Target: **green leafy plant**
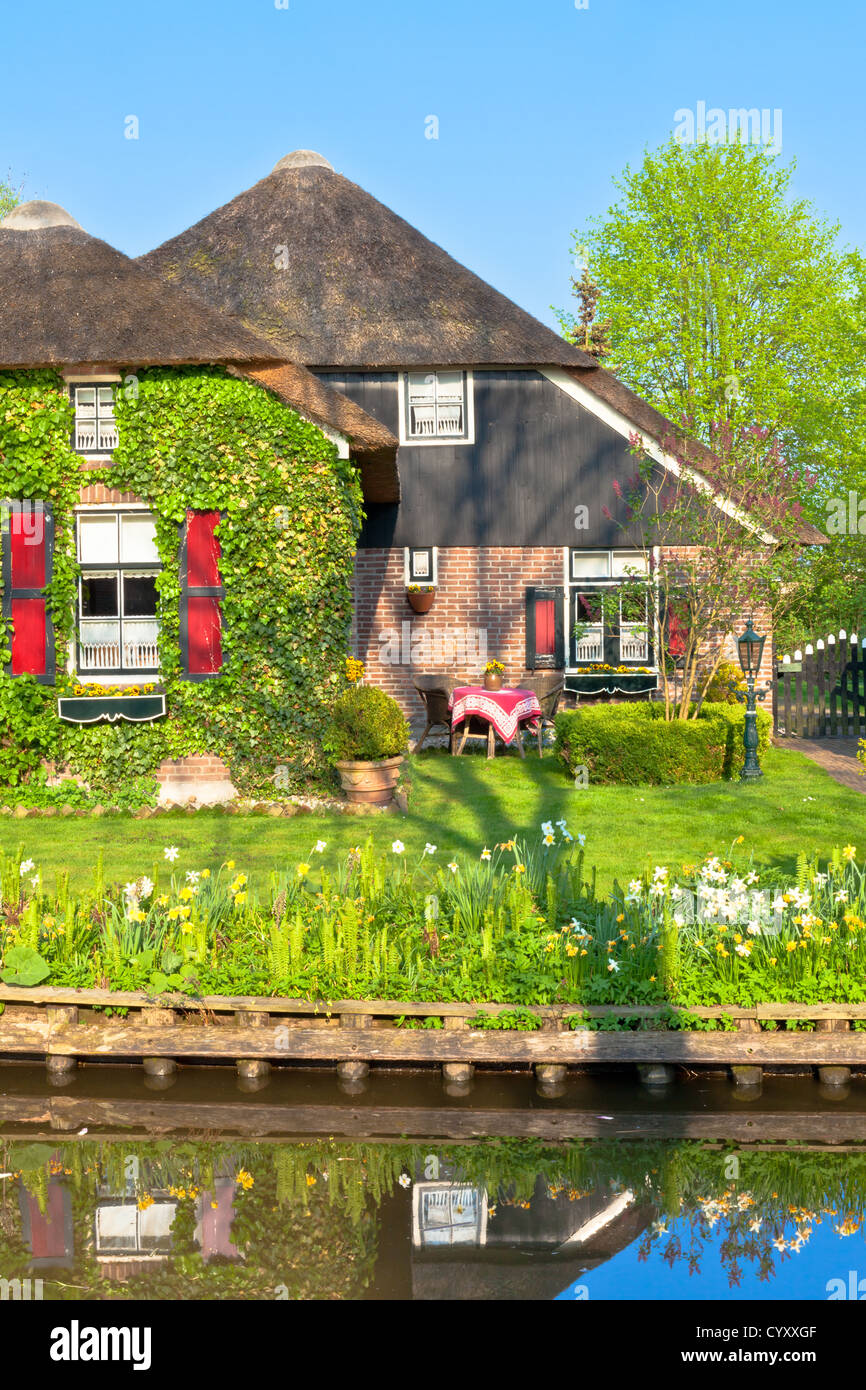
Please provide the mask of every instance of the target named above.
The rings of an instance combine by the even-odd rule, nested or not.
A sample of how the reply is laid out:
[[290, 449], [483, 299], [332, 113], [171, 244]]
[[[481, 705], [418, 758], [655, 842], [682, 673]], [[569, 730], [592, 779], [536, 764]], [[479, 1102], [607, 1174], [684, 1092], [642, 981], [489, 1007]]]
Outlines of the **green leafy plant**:
[[329, 722], [322, 740], [323, 746], [331, 761], [377, 761], [405, 754], [410, 732], [407, 722], [395, 700], [377, 687], [354, 686], [338, 697], [334, 704]]

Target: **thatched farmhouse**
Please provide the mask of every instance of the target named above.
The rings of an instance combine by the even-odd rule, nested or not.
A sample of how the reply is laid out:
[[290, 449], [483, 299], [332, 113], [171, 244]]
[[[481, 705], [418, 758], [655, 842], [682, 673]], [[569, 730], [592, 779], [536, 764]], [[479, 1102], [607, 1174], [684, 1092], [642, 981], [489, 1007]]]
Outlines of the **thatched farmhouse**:
[[113, 799], [119, 788], [134, 797], [138, 781], [161, 780], [165, 795], [216, 799], [230, 794], [229, 775], [241, 786], [255, 787], [279, 765], [301, 778], [316, 760], [316, 732], [342, 670], [350, 624], [352, 564], [363, 507], [397, 503], [396, 440], [386, 426], [253, 332], [86, 233], [63, 208], [34, 201], [16, 208], [0, 226], [0, 498], [4, 498], [2, 549], [2, 639], [0, 781], [13, 783], [49, 764], [66, 768]]
[[[504, 661], [511, 682], [526, 670], [557, 668], [569, 677], [597, 663], [641, 672], [645, 689], [655, 687], [656, 654], [641, 613], [605, 619], [597, 599], [615, 590], [642, 560], [618, 520], [612, 482], [635, 472], [629, 437], [637, 430], [662, 467], [674, 426], [587, 354], [565, 341], [473, 274], [410, 225], [311, 151], [296, 151], [251, 188], [141, 259], [143, 265], [255, 332], [382, 423], [399, 441], [400, 496], [370, 500], [358, 544], [354, 579], [355, 645], [371, 679], [417, 713], [413, 672], [449, 668], [476, 676], [486, 655]], [[414, 616], [406, 599], [412, 584], [436, 586], [430, 612]], [[693, 442], [693, 466], [712, 477], [713, 454]]]
[[[283, 158], [269, 176], [136, 263], [85, 232], [65, 210], [45, 201], [20, 205], [0, 225], [0, 497], [3, 501], [0, 780], [13, 783], [64, 767], [113, 801], [120, 787], [132, 801], [158, 778], [164, 799], [221, 799], [237, 789], [263, 792], [278, 773], [289, 788], [319, 766], [322, 716], [340, 683], [348, 644], [366, 665], [367, 677], [418, 714], [417, 673], [450, 670], [475, 680], [486, 658], [501, 659], [511, 683], [528, 670], [560, 670], [568, 679], [603, 668], [638, 694], [656, 687], [658, 663], [642, 592], [627, 611], [617, 594], [645, 561], [616, 513], [612, 484], [634, 472], [630, 438], [637, 432], [658, 468], [674, 467], [665, 443], [674, 427], [590, 356], [557, 336], [309, 150]], [[695, 442], [689, 466], [712, 480], [715, 457]]]

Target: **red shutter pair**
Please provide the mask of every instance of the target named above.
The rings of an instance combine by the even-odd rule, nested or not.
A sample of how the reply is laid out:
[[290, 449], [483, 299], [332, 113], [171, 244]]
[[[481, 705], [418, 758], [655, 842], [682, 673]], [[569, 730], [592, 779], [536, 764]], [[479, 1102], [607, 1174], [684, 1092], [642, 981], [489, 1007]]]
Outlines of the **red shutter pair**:
[[11, 659], [6, 668], [8, 674], [15, 676], [29, 674], [42, 683], [51, 684], [54, 680], [54, 650], [53, 627], [44, 590], [52, 578], [53, 542], [53, 516], [49, 506], [41, 502], [15, 501], [0, 504], [3, 513], [2, 543], [3, 617], [10, 630]]
[[214, 532], [221, 518], [218, 511], [188, 511], [181, 553], [181, 638], [184, 672], [187, 679], [204, 679], [218, 673], [222, 667], [222, 603], [224, 592], [219, 573], [220, 546]]

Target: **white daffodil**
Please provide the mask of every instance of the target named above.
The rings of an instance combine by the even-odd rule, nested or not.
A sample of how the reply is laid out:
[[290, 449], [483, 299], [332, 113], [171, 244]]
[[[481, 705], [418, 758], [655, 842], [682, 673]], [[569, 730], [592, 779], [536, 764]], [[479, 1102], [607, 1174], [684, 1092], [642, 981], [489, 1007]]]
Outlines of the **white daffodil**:
[[180, 852], [179, 848], [175, 846], [164, 847], [164, 857], [168, 862], [173, 862], [177, 859]]
[[19, 872], [22, 877], [32, 869], [35, 867], [33, 859], [27, 859], [22, 861], [20, 865]]
[[392, 852], [399, 855], [403, 853], [405, 849], [403, 842], [398, 839], [392, 842]]
[[456, 873], [458, 869], [458, 866], [456, 862], [452, 861], [446, 866], [452, 873]]
[[399, 1184], [402, 1188], [407, 1189], [411, 1186], [411, 1178], [405, 1174], [401, 1174], [398, 1180]]
[[425, 844], [423, 855], [431, 855], [435, 854], [437, 848], [436, 845], [429, 843]]
[[553, 835], [553, 826], [552, 822], [548, 821], [543, 823], [542, 822], [541, 830], [543, 835]]
[[140, 881], [140, 896], [144, 898], [149, 897], [153, 891], [154, 885], [152, 881], [146, 876], [143, 876]]
[[618, 972], [620, 969], [620, 965], [616, 962], [609, 958], [608, 963], [608, 972]]
[[192, 884], [197, 883], [200, 877], [200, 871], [188, 870], [185, 875], [187, 883]]
[[327, 846], [327, 842], [322, 840], [318, 840], [313, 848], [313, 852], [323, 854]]

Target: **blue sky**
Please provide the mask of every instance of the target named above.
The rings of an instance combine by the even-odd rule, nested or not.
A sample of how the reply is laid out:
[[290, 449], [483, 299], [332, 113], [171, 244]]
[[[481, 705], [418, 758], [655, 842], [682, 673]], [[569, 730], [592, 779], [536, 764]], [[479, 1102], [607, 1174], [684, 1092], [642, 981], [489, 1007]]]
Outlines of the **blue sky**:
[[[434, 5], [398, 0], [286, 0], [188, 0], [149, 0], [142, 4], [44, 2], [4, 8], [4, 71], [0, 91], [0, 172], [24, 182], [24, 195], [60, 201], [90, 232], [135, 255], [178, 232], [267, 173], [280, 155], [299, 147], [312, 148], [526, 308], [551, 323], [550, 305], [568, 303], [570, 232], [611, 202], [611, 177], [669, 136], [677, 109], [697, 106], [781, 108], [784, 156], [797, 158], [796, 191], [841, 225], [847, 243], [866, 244], [866, 194], [860, 172], [863, 141], [862, 60], [866, 13], [861, 1], [725, 0], [724, 5], [688, 6], [680, 0], [589, 0], [585, 10], [569, 0], [441, 0]], [[123, 138], [128, 115], [139, 118], [139, 139]], [[439, 139], [424, 138], [428, 116], [438, 117]]]
[[[589, 1295], [581, 1294], [579, 1301], [649, 1299], [660, 1301], [679, 1300], [716, 1300], [723, 1301], [780, 1300], [828, 1301], [828, 1281], [842, 1279], [847, 1300], [853, 1288], [866, 1288], [863, 1234], [844, 1237], [835, 1232], [832, 1220], [817, 1221], [809, 1241], [799, 1253], [789, 1254], [782, 1260], [775, 1255], [776, 1276], [764, 1282], [758, 1277], [752, 1262], [744, 1260], [742, 1283], [732, 1288], [719, 1249], [729, 1232], [724, 1222], [704, 1242], [699, 1271], [691, 1276], [684, 1258], [671, 1265], [663, 1259], [664, 1239], [654, 1242], [648, 1261], [638, 1261], [640, 1239], [558, 1295], [564, 1301], [574, 1301], [578, 1284], [585, 1286]], [[685, 1245], [691, 1240], [689, 1223], [671, 1222], [670, 1235], [679, 1234]], [[795, 1229], [789, 1224], [786, 1233], [789, 1240]], [[705, 1343], [709, 1346], [726, 1346], [723, 1342]]]

